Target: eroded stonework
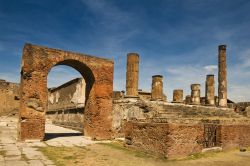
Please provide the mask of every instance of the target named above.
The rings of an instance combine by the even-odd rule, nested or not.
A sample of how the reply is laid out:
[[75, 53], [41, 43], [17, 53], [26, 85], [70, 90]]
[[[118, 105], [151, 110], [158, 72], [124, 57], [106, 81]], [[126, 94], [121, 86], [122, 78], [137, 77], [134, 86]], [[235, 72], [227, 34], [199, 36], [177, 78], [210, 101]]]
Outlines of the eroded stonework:
[[47, 84], [47, 76], [52, 67], [59, 65], [67, 65], [77, 70], [83, 77], [86, 81], [86, 97], [84, 123], [84, 134], [93, 138], [94, 139], [108, 139], [112, 137], [112, 102], [113, 80], [113, 61], [87, 55], [81, 54], [38, 46], [26, 44], [23, 51], [21, 74], [20, 97], [20, 121], [19, 119], [20, 128], [19, 135], [21, 140], [32, 139], [37, 139], [41, 140], [44, 138], [45, 124], [45, 114], [47, 110], [47, 101], [48, 97]]
[[0, 80], [0, 116], [5, 115], [16, 114], [18, 113], [19, 105], [19, 84], [15, 83], [8, 82], [4, 80]]
[[49, 89], [48, 104], [48, 109], [46, 113], [46, 119], [49, 119], [53, 124], [83, 132], [84, 122], [84, 116], [85, 96], [85, 92], [86, 84], [84, 79], [82, 78], [76, 78], [57, 87]]

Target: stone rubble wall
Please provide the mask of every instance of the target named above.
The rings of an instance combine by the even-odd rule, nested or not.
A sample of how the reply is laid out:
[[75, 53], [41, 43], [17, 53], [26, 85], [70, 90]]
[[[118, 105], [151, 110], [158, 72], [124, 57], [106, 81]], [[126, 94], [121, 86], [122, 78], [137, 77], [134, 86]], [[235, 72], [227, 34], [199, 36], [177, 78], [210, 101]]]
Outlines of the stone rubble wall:
[[223, 125], [222, 124], [221, 131], [221, 140], [222, 146], [225, 150], [230, 149], [245, 147], [250, 147], [250, 122], [249, 124], [245, 124], [242, 122], [241, 122], [237, 124], [232, 123]]
[[85, 90], [86, 84], [84, 79], [82, 78], [76, 78], [56, 88], [53, 88], [49, 90], [48, 99], [48, 111], [65, 110], [63, 109], [72, 108], [79, 108], [79, 107], [83, 108], [85, 105]]
[[86, 84], [84, 79], [82, 78], [76, 78], [58, 87], [49, 90], [48, 103], [48, 110], [46, 113], [46, 118], [51, 121], [52, 121], [52, 123], [63, 127], [77, 130], [82, 132], [83, 130], [84, 109], [85, 103], [85, 90]]
[[228, 108], [221, 108], [217, 107], [196, 105], [189, 105], [177, 103], [170, 103], [159, 101], [153, 101], [145, 100], [137, 98], [125, 98], [117, 100], [113, 100], [113, 129], [115, 132], [115, 137], [124, 137], [124, 125], [127, 121], [136, 120], [140, 121], [143, 120], [150, 120], [154, 118], [171, 121], [172, 122], [178, 122], [180, 118], [184, 118], [192, 122], [192, 119], [212, 118], [215, 119], [241, 118], [244, 116], [237, 114], [239, 113], [234, 112], [234, 109]]
[[8, 82], [4, 80], [0, 80], [0, 116], [4, 115], [17, 114], [19, 109], [19, 85], [15, 83]]
[[125, 137], [126, 145], [143, 150], [149, 152], [158, 154], [168, 158], [174, 158], [186, 156], [190, 154], [197, 153], [202, 150], [203, 126], [199, 124], [192, 124], [168, 123], [132, 122], [131, 121], [126, 123], [125, 132]]
[[[165, 118], [165, 122], [160, 122], [159, 119], [155, 121], [154, 120], [145, 122], [141, 121], [130, 121], [125, 123], [124, 132], [125, 130], [125, 138], [126, 146], [132, 147], [141, 150], [157, 154], [166, 157], [170, 159], [184, 157], [197, 153], [201, 153], [204, 148], [205, 150], [204, 144], [205, 140], [204, 133], [204, 126], [207, 122], [200, 120], [188, 120], [188, 121], [180, 119], [178, 122], [168, 122]], [[242, 147], [250, 147], [250, 120], [246, 120], [243, 124], [240, 119], [237, 121], [230, 119], [222, 121], [217, 124], [220, 128], [220, 135], [217, 135], [220, 145], [223, 150], [227, 150]]]

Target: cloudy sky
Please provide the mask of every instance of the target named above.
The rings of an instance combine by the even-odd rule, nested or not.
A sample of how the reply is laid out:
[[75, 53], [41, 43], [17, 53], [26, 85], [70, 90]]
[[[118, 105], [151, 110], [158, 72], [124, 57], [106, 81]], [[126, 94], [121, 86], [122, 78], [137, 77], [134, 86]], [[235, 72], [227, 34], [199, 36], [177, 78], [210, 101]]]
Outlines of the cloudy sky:
[[[164, 92], [168, 95], [168, 100], [172, 100], [172, 89], [183, 88], [185, 95], [190, 94], [190, 83], [201, 83], [203, 95], [205, 90], [204, 85], [206, 74], [215, 74], [217, 83], [217, 73], [218, 45], [223, 44], [227, 45], [228, 74], [229, 98], [235, 101], [250, 101], [250, 0], [244, 0], [59, 0], [0, 0], [0, 79], [5, 79], [14, 82], [19, 82], [20, 64], [22, 49], [25, 43], [30, 43], [103, 57], [114, 59], [115, 67], [114, 90], [125, 90], [126, 54], [130, 52], [136, 52], [140, 54], [140, 89], [150, 91], [152, 75], [159, 74], [164, 75]], [[75, 77], [80, 77], [79, 73], [68, 67], [63, 66], [53, 68], [48, 77], [49, 86], [59, 85]]]

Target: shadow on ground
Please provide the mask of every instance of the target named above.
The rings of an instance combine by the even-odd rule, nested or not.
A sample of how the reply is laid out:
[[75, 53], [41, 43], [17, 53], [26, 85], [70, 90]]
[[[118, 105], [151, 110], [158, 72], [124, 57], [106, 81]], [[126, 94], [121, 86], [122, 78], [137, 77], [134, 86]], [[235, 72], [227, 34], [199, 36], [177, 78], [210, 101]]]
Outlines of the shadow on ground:
[[81, 136], [84, 134], [80, 133], [45, 133], [45, 138], [44, 139], [45, 141], [56, 138], [61, 137], [68, 137], [77, 136]]

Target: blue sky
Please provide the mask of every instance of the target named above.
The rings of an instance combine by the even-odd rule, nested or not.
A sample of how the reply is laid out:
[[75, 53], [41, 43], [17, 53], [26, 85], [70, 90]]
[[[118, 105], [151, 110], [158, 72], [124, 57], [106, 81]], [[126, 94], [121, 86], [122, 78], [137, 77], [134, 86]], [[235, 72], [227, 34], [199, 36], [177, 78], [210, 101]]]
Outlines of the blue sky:
[[[180, 88], [184, 89], [185, 95], [190, 94], [190, 83], [202, 83], [202, 95], [205, 90], [204, 85], [206, 74], [215, 74], [217, 83], [217, 67], [218, 44], [227, 44], [228, 66], [228, 80], [229, 98], [236, 101], [250, 101], [250, 29], [250, 0], [244, 0], [125, 0], [45, 0], [41, 1], [35, 0], [0, 0], [0, 78], [15, 82], [19, 82], [20, 63], [23, 46], [25, 42], [57, 48], [114, 59], [115, 67], [114, 90], [125, 90], [126, 54], [130, 52], [136, 52], [140, 54], [140, 89], [150, 91], [151, 85], [151, 75], [162, 74], [164, 78], [164, 91], [171, 102], [173, 89]], [[80, 75], [70, 67], [54, 67], [49, 76], [49, 86], [55, 86]]]

